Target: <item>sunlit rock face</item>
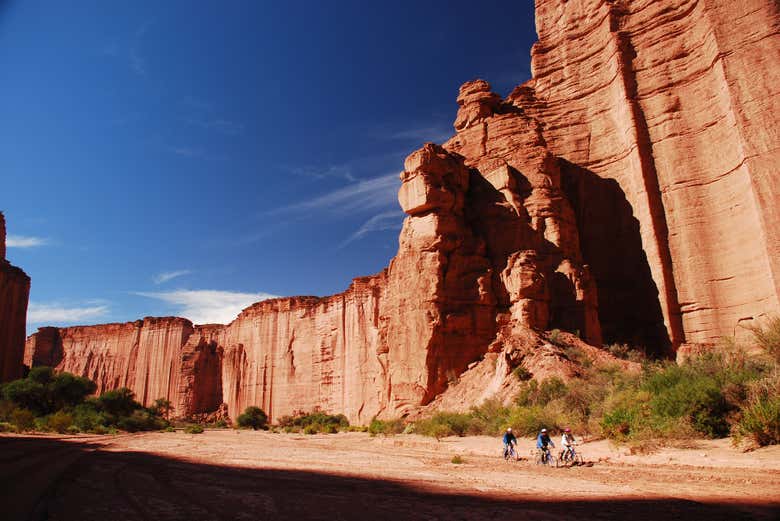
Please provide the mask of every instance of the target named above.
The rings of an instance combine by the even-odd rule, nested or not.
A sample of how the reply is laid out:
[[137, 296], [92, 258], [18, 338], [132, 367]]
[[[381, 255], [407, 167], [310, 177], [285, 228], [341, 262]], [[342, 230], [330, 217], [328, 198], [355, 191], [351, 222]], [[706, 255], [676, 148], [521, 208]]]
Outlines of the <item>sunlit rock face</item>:
[[10, 264], [6, 259], [6, 228], [4, 215], [0, 211], [0, 383], [22, 377], [23, 371], [24, 340], [26, 335], [26, 317], [30, 287], [30, 278], [20, 269]]
[[[536, 0], [537, 41], [532, 51], [533, 78], [502, 99], [484, 80], [469, 81], [460, 88], [454, 136], [442, 145], [426, 144], [406, 158], [398, 199], [406, 215], [397, 252], [386, 271], [358, 279], [343, 293], [327, 297], [290, 297], [254, 303], [228, 325], [195, 326], [183, 319], [167, 318], [100, 326], [43, 329], [28, 339], [25, 360], [32, 364], [48, 364], [96, 379], [101, 390], [127, 385], [147, 404], [161, 396], [171, 400], [179, 417], [217, 410], [223, 402], [234, 419], [247, 405], [260, 405], [272, 418], [314, 408], [347, 415], [353, 423], [408, 414], [448, 393], [446, 407], [463, 408], [507, 385], [509, 372], [521, 361], [537, 375], [574, 374], [577, 369], [537, 333], [555, 328], [571, 332], [592, 345], [624, 341], [665, 355], [693, 343], [706, 344], [734, 331], [737, 324], [777, 312], [780, 242], [777, 227], [778, 188], [773, 178], [780, 155], [776, 118], [780, 114], [779, 7], [772, 0], [746, 0], [741, 2], [687, 1]], [[469, 368], [461, 387], [451, 385]], [[596, 358], [601, 351], [582, 344]]]
[[[779, 311], [780, 257], [780, 186], [777, 182], [780, 142], [777, 120], [780, 113], [780, 37], [780, 4], [773, 0], [718, 1], [714, 0], [576, 0], [536, 0], [536, 23], [539, 40], [532, 49], [532, 79], [515, 103], [543, 123], [545, 144], [551, 153], [565, 161], [563, 187], [568, 191], [578, 217], [584, 260], [590, 265], [599, 289], [599, 310], [605, 339], [631, 337], [619, 324], [631, 325], [641, 337], [651, 339], [657, 334], [648, 318], [656, 313], [651, 297], [656, 290], [664, 329], [674, 347], [684, 342], [705, 343], [733, 333], [738, 323]], [[646, 269], [640, 266], [639, 251], [646, 256]], [[622, 257], [636, 270], [619, 265]], [[617, 247], [619, 255], [609, 255]]]

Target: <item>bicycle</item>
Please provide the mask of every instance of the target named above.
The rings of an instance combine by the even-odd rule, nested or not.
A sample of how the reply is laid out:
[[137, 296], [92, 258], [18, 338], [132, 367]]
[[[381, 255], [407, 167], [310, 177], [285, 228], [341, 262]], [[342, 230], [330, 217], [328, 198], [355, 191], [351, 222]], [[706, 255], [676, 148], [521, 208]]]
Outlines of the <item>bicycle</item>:
[[559, 455], [559, 460], [561, 464], [571, 466], [584, 465], [584, 461], [581, 454], [573, 449], [565, 448]]
[[544, 449], [537, 449], [536, 462], [537, 465], [547, 465], [551, 468], [557, 468], [559, 465], [559, 461], [551, 452], [548, 448]]
[[510, 444], [504, 448], [503, 452], [503, 456], [506, 461], [518, 461], [519, 459], [515, 449], [514, 445]]

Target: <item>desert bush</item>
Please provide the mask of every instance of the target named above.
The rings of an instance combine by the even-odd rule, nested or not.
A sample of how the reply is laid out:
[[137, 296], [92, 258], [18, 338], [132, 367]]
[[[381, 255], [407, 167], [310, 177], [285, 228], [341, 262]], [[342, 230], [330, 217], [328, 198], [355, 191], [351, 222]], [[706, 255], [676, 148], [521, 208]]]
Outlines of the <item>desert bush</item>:
[[73, 417], [69, 414], [63, 411], [57, 411], [49, 416], [47, 422], [50, 429], [59, 433], [66, 433], [69, 427], [73, 426]]
[[251, 428], [254, 430], [263, 429], [267, 429], [267, 415], [263, 410], [255, 406], [248, 406], [242, 414], [238, 416], [237, 421], [239, 427], [247, 428]]
[[11, 401], [2, 398], [3, 394], [1, 387], [0, 389], [0, 421], [9, 421], [11, 413], [18, 407]]
[[550, 343], [556, 346], [564, 348], [565, 344], [561, 330], [557, 329], [554, 329], [549, 332], [548, 339]]
[[735, 427], [735, 434], [739, 437], [746, 437], [750, 439], [758, 446], [763, 446], [773, 444], [780, 444], [780, 396], [771, 396], [762, 397], [752, 403], [743, 409], [741, 418]]
[[120, 417], [116, 424], [119, 429], [131, 432], [154, 430], [160, 430], [166, 426], [166, 422], [161, 418], [156, 416], [146, 409], [136, 409], [128, 416], [124, 416]]
[[284, 416], [279, 419], [278, 426], [285, 430], [285, 432], [299, 432], [307, 430], [317, 432], [338, 432], [349, 427], [349, 420], [342, 414], [331, 415], [317, 410], [310, 413], [304, 412], [299, 412], [291, 416]]
[[639, 363], [646, 361], [647, 356], [643, 348], [629, 346], [628, 344], [622, 343], [616, 343], [605, 346], [605, 350], [617, 358]]
[[513, 369], [512, 373], [514, 377], [521, 381], [525, 381], [530, 380], [533, 376], [531, 372], [527, 369], [521, 365], [519, 365]]
[[204, 428], [201, 425], [197, 424], [187, 426], [184, 430], [184, 432], [188, 434], [201, 434], [204, 432]]
[[36, 426], [35, 421], [35, 416], [32, 411], [25, 409], [16, 409], [10, 414], [11, 423], [15, 425], [17, 430], [21, 432], [32, 430]]
[[49, 404], [55, 411], [67, 407], [72, 407], [83, 402], [85, 398], [95, 392], [97, 388], [95, 382], [83, 377], [76, 376], [70, 373], [64, 372], [58, 374], [52, 378], [48, 384]]
[[156, 399], [150, 408], [150, 412], [155, 415], [159, 416], [168, 420], [170, 415], [174, 408], [171, 402], [167, 398], [160, 398]]
[[774, 316], [766, 320], [762, 323], [748, 328], [753, 334], [756, 344], [774, 359], [775, 363], [780, 364], [780, 317]]
[[451, 460], [451, 463], [454, 464], [462, 464], [464, 463], [464, 459], [459, 455], [455, 455]]
[[460, 413], [438, 412], [429, 419], [421, 420], [415, 423], [415, 429], [418, 433], [439, 438], [449, 436], [465, 436], [468, 432], [469, 426], [472, 420], [471, 415]]
[[43, 415], [49, 413], [49, 406], [47, 398], [47, 390], [45, 385], [29, 377], [24, 379], [15, 380], [6, 384], [3, 389], [4, 398], [12, 402], [18, 407]]
[[8, 422], [2, 421], [0, 421], [0, 433], [12, 432], [16, 432], [17, 430], [16, 426]]
[[309, 435], [317, 434], [319, 431], [318, 425], [314, 424], [310, 424], [310, 425], [305, 426], [303, 430], [303, 433]]
[[106, 391], [97, 398], [97, 404], [99, 408], [107, 414], [117, 419], [130, 416], [137, 410], [142, 408], [141, 404], [135, 401], [135, 395], [129, 388], [120, 388], [115, 390]]
[[403, 419], [380, 420], [374, 417], [368, 427], [368, 431], [373, 437], [379, 434], [388, 435], [393, 435], [403, 433], [405, 426]]

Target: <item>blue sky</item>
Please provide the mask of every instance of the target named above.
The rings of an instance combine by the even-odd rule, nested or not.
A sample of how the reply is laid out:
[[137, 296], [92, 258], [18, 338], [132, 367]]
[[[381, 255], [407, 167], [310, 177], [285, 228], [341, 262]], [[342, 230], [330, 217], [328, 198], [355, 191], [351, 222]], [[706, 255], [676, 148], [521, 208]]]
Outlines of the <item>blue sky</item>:
[[126, 321], [150, 315], [183, 315], [197, 321], [229, 321], [239, 309], [267, 295], [330, 294], [344, 290], [353, 277], [376, 273], [395, 254], [402, 216], [396, 197], [403, 158], [427, 140], [441, 142], [452, 134], [458, 86], [466, 80], [483, 77], [502, 95], [530, 77], [529, 49], [535, 39], [532, 2], [388, 2], [384, 5], [364, 2], [55, 2], [0, 2], [0, 209], [5, 212], [10, 236], [8, 258], [33, 277], [28, 332], [42, 325]]

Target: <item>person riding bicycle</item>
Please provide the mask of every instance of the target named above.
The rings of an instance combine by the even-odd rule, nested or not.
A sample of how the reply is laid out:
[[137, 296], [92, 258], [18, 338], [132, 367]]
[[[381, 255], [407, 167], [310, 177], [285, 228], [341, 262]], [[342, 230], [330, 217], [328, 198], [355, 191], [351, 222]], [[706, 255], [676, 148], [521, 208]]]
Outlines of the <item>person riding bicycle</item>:
[[505, 458], [509, 453], [510, 449], [514, 448], [517, 444], [517, 440], [510, 426], [503, 435], [504, 453]]
[[554, 448], [555, 446], [548, 433], [546, 428], [542, 428], [537, 438], [537, 448], [540, 452], [540, 455], [545, 459], [549, 454], [549, 446]]
[[576, 444], [576, 440], [571, 432], [571, 428], [566, 427], [562, 435], [561, 440], [562, 455], [564, 458], [567, 454], [567, 451], [573, 459], [576, 454], [574, 447]]

